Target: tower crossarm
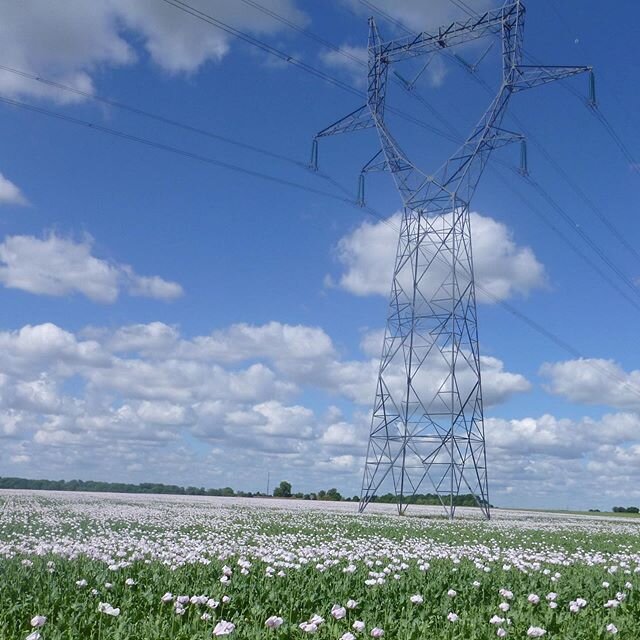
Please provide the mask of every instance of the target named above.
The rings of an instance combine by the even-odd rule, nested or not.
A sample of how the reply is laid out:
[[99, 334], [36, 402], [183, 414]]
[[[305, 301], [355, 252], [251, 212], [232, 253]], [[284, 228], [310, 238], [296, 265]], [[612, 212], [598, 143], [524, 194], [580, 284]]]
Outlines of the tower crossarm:
[[388, 41], [380, 44], [377, 53], [389, 63], [394, 63], [405, 59], [439, 51], [486, 37], [501, 34], [505, 24], [510, 28], [516, 24], [521, 6], [520, 2], [511, 2], [498, 9], [488, 11], [479, 16], [470, 18], [465, 21], [457, 21], [439, 28], [437, 32], [429, 32], [425, 31], [418, 34]]
[[512, 84], [514, 92], [535, 87], [583, 73], [591, 73], [593, 67], [585, 66], [558, 66], [536, 65], [519, 65], [516, 70]]

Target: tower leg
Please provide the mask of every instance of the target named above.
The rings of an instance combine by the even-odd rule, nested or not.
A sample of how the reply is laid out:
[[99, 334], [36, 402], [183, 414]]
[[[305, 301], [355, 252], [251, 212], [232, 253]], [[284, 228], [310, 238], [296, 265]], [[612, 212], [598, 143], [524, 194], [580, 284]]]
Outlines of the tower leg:
[[460, 494], [472, 494], [485, 517], [489, 518], [489, 508], [475, 294], [469, 210], [466, 204], [432, 216], [408, 208], [404, 210], [398, 246], [362, 487], [361, 512], [376, 494], [393, 492], [400, 514], [418, 493], [434, 493], [450, 519], [454, 516]]

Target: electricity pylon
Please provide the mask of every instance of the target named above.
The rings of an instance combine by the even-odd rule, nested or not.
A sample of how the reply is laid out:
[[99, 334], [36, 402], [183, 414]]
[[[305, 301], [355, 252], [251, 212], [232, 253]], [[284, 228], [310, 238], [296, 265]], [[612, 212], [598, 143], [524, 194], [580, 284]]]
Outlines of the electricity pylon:
[[[375, 169], [390, 171], [403, 201], [403, 209], [364, 473], [359, 511], [363, 511], [385, 481], [391, 478], [399, 513], [403, 513], [410, 500], [428, 480], [450, 519], [455, 515], [456, 497], [462, 493], [472, 494], [486, 519], [490, 516], [476, 304], [469, 203], [492, 151], [506, 144], [525, 140], [522, 135], [500, 128], [509, 100], [514, 93], [592, 70], [585, 66], [546, 66], [521, 64], [525, 7], [519, 0], [505, 3], [502, 7], [440, 28], [435, 32], [425, 32], [383, 42], [373, 18], [369, 18], [367, 103], [315, 135], [311, 165], [317, 166], [317, 140], [323, 137], [375, 127], [382, 147], [361, 173]], [[497, 36], [502, 42], [502, 82], [493, 101], [463, 145], [433, 174], [427, 174], [413, 164], [388, 129], [384, 119], [389, 72], [395, 64], [410, 58], [446, 51], [468, 42]]]

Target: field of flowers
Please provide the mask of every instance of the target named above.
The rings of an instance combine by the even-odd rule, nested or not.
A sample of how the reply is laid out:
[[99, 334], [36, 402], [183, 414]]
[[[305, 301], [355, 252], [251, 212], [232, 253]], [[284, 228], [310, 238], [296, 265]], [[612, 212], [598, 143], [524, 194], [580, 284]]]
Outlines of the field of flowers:
[[474, 520], [471, 509], [454, 523], [439, 519], [431, 508], [416, 508], [405, 518], [379, 512], [357, 517], [354, 505], [299, 502], [95, 494], [1, 492], [0, 497], [0, 640], [193, 640], [225, 635], [237, 639], [301, 640], [310, 636], [328, 640], [377, 638], [411, 640], [530, 638], [589, 640], [612, 637], [630, 640], [640, 637], [640, 521], [496, 511], [490, 524]]

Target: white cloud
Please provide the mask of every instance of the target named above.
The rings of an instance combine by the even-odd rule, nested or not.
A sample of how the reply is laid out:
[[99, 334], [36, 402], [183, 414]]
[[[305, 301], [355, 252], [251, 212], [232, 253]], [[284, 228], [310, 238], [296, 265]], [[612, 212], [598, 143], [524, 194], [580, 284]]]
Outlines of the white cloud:
[[[475, 275], [478, 283], [477, 298], [479, 302], [491, 302], [508, 298], [516, 294], [525, 294], [533, 289], [543, 287], [546, 281], [544, 268], [530, 248], [517, 245], [506, 225], [491, 218], [472, 212], [471, 217], [472, 240]], [[339, 241], [336, 250], [337, 258], [344, 268], [344, 272], [337, 279], [338, 286], [356, 295], [389, 295], [397, 244], [400, 214], [396, 214], [384, 222], [364, 222], [353, 231]], [[441, 270], [445, 267], [437, 266]]]
[[0, 245], [0, 281], [7, 287], [42, 295], [63, 296], [78, 293], [100, 303], [114, 303], [122, 289], [128, 290], [131, 295], [148, 297], [164, 300], [171, 300], [182, 295], [182, 288], [176, 283], [166, 281], [156, 276], [149, 277], [136, 275], [128, 265], [118, 265], [92, 255], [92, 241], [89, 237], [78, 243], [52, 233], [42, 239], [31, 236], [8, 236]]
[[592, 358], [581, 358], [555, 363], [545, 363], [541, 368], [541, 374], [549, 379], [548, 390], [555, 394], [562, 396], [573, 402], [594, 405], [602, 404], [622, 409], [640, 409], [640, 370], [634, 370], [627, 372], [618, 364], [611, 360]]
[[[378, 364], [376, 356], [342, 361], [329, 336], [321, 328], [272, 322], [261, 325], [236, 324], [207, 335], [187, 338], [175, 327], [156, 322], [119, 327], [113, 330], [92, 326], [75, 334], [50, 323], [0, 333], [0, 463], [12, 473], [26, 474], [27, 459], [37, 459], [40, 475], [152, 480], [211, 483], [207, 460], [223, 483], [245, 488], [254, 486], [257, 469], [275, 468], [301, 483], [306, 490], [348, 483], [358, 474], [368, 439], [370, 409]], [[485, 369], [495, 371], [495, 380], [485, 385], [497, 396], [523, 390], [528, 383], [517, 375], [504, 372], [500, 360], [490, 359]], [[327, 482], [326, 473], [340, 474], [341, 482]], [[361, 409], [348, 407], [349, 400], [361, 403]], [[333, 404], [346, 402], [345, 414]]]
[[[469, 18], [468, 14], [449, 0], [431, 0], [427, 3], [422, 0], [377, 0], [373, 4], [385, 13], [401, 23], [404, 27], [416, 32], [433, 29], [455, 20], [465, 20]], [[384, 34], [405, 35], [399, 26], [379, 15], [358, 0], [343, 0], [356, 11], [363, 15], [374, 15], [379, 27]], [[465, 4], [471, 9], [478, 12], [489, 8], [498, 2], [483, 0], [466, 0]]]
[[640, 470], [637, 464], [637, 456], [639, 452], [640, 415], [631, 411], [604, 415], [598, 419], [587, 417], [576, 419], [558, 418], [552, 415], [509, 420], [490, 418], [485, 421], [487, 452], [493, 495], [503, 499], [513, 494], [518, 505], [533, 506], [545, 503], [557, 506], [585, 509], [589, 507], [609, 508], [622, 500], [640, 499]]
[[336, 50], [323, 51], [320, 55], [322, 62], [329, 67], [340, 69], [349, 75], [357, 85], [362, 87], [366, 84], [367, 72], [367, 61], [368, 57], [367, 48], [363, 46], [342, 45]]
[[[131, 65], [141, 59], [140, 45], [155, 64], [168, 73], [193, 73], [208, 61], [219, 61], [229, 52], [232, 37], [220, 29], [157, 0], [106, 0], [99, 2], [76, 0], [54, 3], [41, 0], [23, 0], [3, 6], [3, 18], [0, 24], [0, 57], [4, 65], [49, 78], [88, 93], [94, 93], [93, 76], [98, 69]], [[283, 25], [261, 12], [238, 2], [222, 0], [192, 0], [191, 5], [227, 23], [255, 34], [274, 34], [284, 29]], [[81, 101], [83, 97], [0, 70], [0, 92], [14, 96], [26, 95], [55, 100], [59, 103]], [[263, 0], [264, 5], [301, 26], [307, 23], [306, 15], [296, 8], [293, 0]]]
[[0, 205], [4, 204], [21, 205], [27, 205], [28, 201], [23, 195], [20, 189], [2, 174], [0, 172]]

